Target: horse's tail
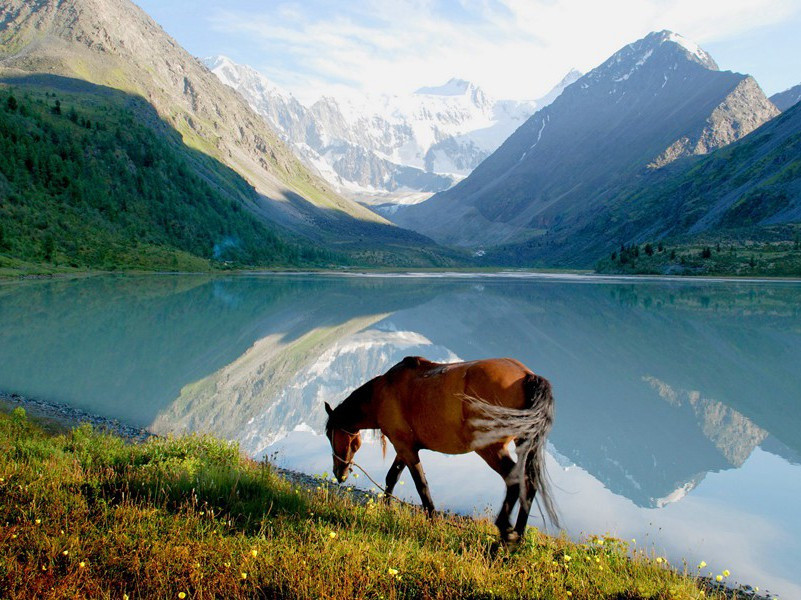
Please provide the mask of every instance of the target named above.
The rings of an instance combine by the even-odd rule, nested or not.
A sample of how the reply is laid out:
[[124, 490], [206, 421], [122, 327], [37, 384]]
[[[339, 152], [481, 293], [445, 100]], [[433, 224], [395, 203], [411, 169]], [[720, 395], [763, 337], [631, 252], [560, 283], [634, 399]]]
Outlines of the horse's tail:
[[471, 420], [475, 433], [475, 447], [482, 447], [513, 436], [516, 441], [517, 465], [515, 469], [521, 488], [521, 498], [528, 493], [526, 482], [530, 482], [542, 501], [541, 505], [554, 525], [559, 528], [559, 521], [556, 509], [551, 496], [545, 461], [545, 449], [547, 438], [552, 426], [554, 411], [554, 401], [550, 382], [545, 378], [532, 374], [527, 374], [524, 381], [524, 389], [527, 405], [523, 410], [494, 405], [477, 398], [465, 397], [465, 401], [470, 403], [478, 415]]

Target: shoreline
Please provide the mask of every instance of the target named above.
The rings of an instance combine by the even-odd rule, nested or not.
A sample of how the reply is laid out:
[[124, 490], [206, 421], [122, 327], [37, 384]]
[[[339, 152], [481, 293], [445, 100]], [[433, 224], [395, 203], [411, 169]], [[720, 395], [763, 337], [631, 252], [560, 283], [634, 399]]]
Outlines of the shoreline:
[[451, 268], [442, 267], [393, 269], [378, 267], [347, 267], [326, 269], [243, 269], [196, 271], [143, 271], [139, 270], [91, 271], [68, 271], [45, 273], [0, 274], [0, 283], [26, 281], [83, 279], [93, 277], [113, 276], [124, 277], [189, 275], [214, 277], [279, 275], [298, 276], [318, 275], [356, 277], [397, 277], [418, 278], [435, 277], [456, 279], [470, 277], [568, 279], [580, 281], [598, 281], [603, 282], [626, 281], [632, 282], [641, 281], [761, 283], [801, 283], [801, 277], [795, 276], [716, 274], [683, 274], [618, 273], [581, 269], [523, 268], [507, 267]]
[[[23, 408], [27, 414], [53, 433], [62, 433], [86, 423], [99, 430], [119, 437], [132, 444], [143, 443], [152, 438], [162, 437], [146, 429], [124, 424], [115, 419], [111, 419], [60, 403], [23, 396], [19, 394], [0, 391], [0, 412], [10, 412], [17, 408]], [[270, 464], [271, 469], [294, 486], [302, 487], [310, 491], [325, 485], [328, 491], [342, 496], [346, 495], [362, 504], [380, 499], [384, 494], [361, 489], [350, 485], [341, 485], [331, 480]], [[732, 587], [726, 583], [720, 583], [707, 576], [696, 577], [708, 590], [720, 593], [733, 600], [744, 596], [757, 600], [771, 600], [775, 597], [767, 590], [756, 591], [751, 585], [743, 584]], [[458, 516], [448, 511], [442, 511], [443, 516], [453, 517]], [[411, 504], [401, 500], [394, 500], [406, 504]], [[472, 517], [461, 517], [472, 521]]]
[[[37, 421], [50, 433], [62, 433], [86, 423], [90, 424], [94, 429], [117, 436], [129, 443], [138, 444], [160, 436], [146, 429], [129, 425], [61, 403], [24, 396], [20, 394], [0, 391], [0, 411], [10, 412], [17, 408], [23, 408], [29, 417]], [[311, 490], [323, 485], [338, 494], [347, 494], [362, 503], [379, 498], [378, 494], [349, 485], [341, 485], [314, 475], [288, 469], [269, 463], [271, 470], [291, 483]]]
[[129, 442], [142, 442], [156, 435], [143, 428], [139, 428], [121, 423], [117, 420], [90, 413], [65, 404], [27, 397], [19, 394], [0, 391], [0, 406], [8, 406], [12, 410], [16, 408], [22, 408], [35, 419], [42, 420], [53, 429], [61, 429], [68, 430], [86, 423], [90, 424], [94, 428], [119, 436]]

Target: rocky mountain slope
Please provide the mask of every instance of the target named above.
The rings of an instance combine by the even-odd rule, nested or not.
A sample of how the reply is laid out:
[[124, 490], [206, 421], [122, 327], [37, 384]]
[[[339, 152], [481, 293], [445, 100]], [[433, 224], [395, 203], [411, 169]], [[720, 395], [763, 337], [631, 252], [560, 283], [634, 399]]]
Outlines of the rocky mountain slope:
[[696, 45], [672, 32], [655, 32], [621, 49], [601, 65], [568, 87], [551, 105], [537, 112], [465, 180], [421, 204], [405, 208], [394, 217], [395, 222], [430, 235], [441, 242], [474, 248], [525, 242], [535, 238], [546, 244], [555, 232], [568, 230], [597, 211], [625, 185], [655, 169], [663, 168], [681, 157], [705, 153], [736, 141], [779, 113], [752, 78], [746, 75], [719, 71], [713, 59]]
[[785, 111], [800, 101], [801, 101], [801, 83], [784, 91], [773, 95], [770, 98], [771, 102], [781, 111]]
[[238, 91], [301, 156], [339, 190], [364, 199], [404, 196], [416, 192], [434, 192], [446, 189], [469, 173], [532, 114], [555, 99], [564, 88], [579, 77], [580, 73], [572, 71], [548, 95], [537, 101], [494, 100], [480, 88], [464, 80], [452, 79], [442, 86], [421, 88], [411, 95], [343, 98], [324, 97], [307, 106], [250, 67], [238, 64], [226, 57], [216, 56], [205, 60], [206, 65], [225, 83]]
[[159, 119], [180, 133], [185, 144], [221, 162], [245, 178], [257, 190], [245, 205], [266, 222], [276, 223], [323, 243], [365, 244], [365, 240], [386, 244], [431, 246], [424, 238], [399, 230], [371, 211], [336, 194], [327, 183], [309, 171], [240, 96], [223, 84], [199, 61], [187, 53], [146, 14], [128, 0], [49, 0], [33, 3], [21, 0], [3, 0], [0, 4], [3, 27], [0, 33], [0, 70], [5, 77], [29, 74], [52, 74], [79, 79], [114, 88], [143, 97], [156, 109]]

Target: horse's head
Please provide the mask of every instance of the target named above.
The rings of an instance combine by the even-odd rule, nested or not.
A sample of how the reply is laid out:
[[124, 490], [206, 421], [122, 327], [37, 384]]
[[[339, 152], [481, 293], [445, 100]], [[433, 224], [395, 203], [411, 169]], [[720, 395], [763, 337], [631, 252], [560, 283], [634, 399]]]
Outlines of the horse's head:
[[333, 410], [326, 401], [325, 406], [328, 416], [328, 420], [326, 426], [326, 434], [332, 447], [333, 465], [334, 476], [341, 483], [346, 480], [352, 464], [354, 455], [361, 445], [361, 435], [359, 430], [352, 432], [337, 426], [335, 419], [332, 418]]

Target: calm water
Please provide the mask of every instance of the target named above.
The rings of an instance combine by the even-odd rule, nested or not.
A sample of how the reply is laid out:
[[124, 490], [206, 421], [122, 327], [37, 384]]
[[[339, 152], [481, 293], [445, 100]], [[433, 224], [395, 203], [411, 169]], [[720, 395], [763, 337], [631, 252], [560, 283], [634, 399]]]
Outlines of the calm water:
[[[514, 356], [554, 383], [557, 419], [550, 440], [549, 468], [564, 526], [572, 536], [608, 532], [668, 556], [674, 564], [708, 562], [714, 574], [729, 568], [734, 579], [789, 597], [801, 597], [801, 348], [801, 284], [686, 281], [642, 281], [547, 277], [355, 277], [285, 275], [253, 277], [162, 276], [0, 284], [0, 390], [68, 403], [156, 431], [208, 431], [237, 441], [252, 456], [274, 455], [280, 464], [317, 474], [330, 469], [330, 451], [320, 431], [324, 421], [323, 400], [337, 404], [351, 390], [410, 354], [438, 361], [468, 360], [491, 356]], [[474, 455], [453, 457], [424, 452], [423, 461], [437, 506], [478, 514], [498, 509], [504, 487], [500, 479]], [[376, 444], [365, 444], [357, 459], [379, 479], [386, 468]], [[417, 500], [410, 480], [400, 494]]]

